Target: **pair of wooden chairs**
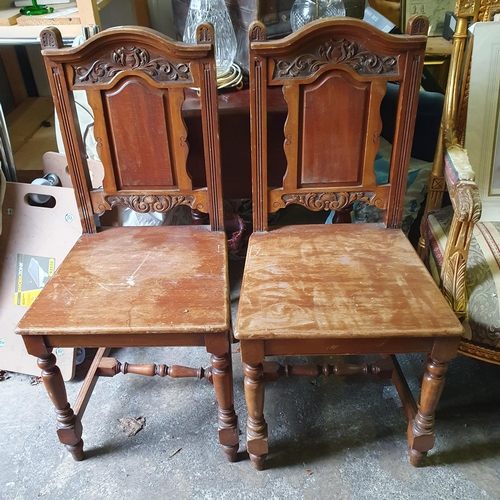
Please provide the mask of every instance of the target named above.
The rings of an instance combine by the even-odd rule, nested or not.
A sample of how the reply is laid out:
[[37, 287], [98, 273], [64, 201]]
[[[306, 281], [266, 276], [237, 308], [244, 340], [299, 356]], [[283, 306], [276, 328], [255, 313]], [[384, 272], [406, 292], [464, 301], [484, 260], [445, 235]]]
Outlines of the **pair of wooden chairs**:
[[[285, 375], [370, 373], [392, 377], [405, 405], [411, 463], [417, 466], [434, 443], [434, 413], [442, 389], [448, 360], [454, 357], [463, 329], [400, 228], [403, 199], [428, 25], [425, 18], [415, 17], [408, 26], [409, 35], [389, 36], [356, 19], [340, 19], [315, 21], [281, 41], [265, 42], [265, 27], [257, 21], [250, 29], [250, 96], [254, 232], [250, 239], [234, 334], [240, 342], [245, 375], [245, 394], [248, 408], [247, 450], [255, 466], [262, 469], [267, 452], [267, 425], [264, 418], [264, 382]], [[93, 37], [78, 48], [63, 49], [58, 31], [52, 28], [42, 33], [43, 51], [85, 232], [21, 321], [16, 331], [24, 337], [28, 351], [39, 359], [43, 381], [56, 408], [58, 436], [77, 460], [83, 458], [81, 417], [98, 376], [132, 372], [146, 375], [195, 376], [213, 381], [218, 402], [219, 439], [229, 459], [234, 461], [238, 447], [237, 417], [234, 413], [226, 240], [224, 228], [212, 27], [200, 24], [197, 31], [198, 45], [182, 45], [144, 28], [111, 29]], [[312, 210], [340, 210], [359, 200], [382, 209], [384, 223], [292, 226], [268, 230], [268, 215], [295, 203]], [[211, 368], [204, 370], [162, 365], [128, 365], [106, 357], [104, 347], [187, 346], [204, 345], [211, 356]], [[181, 204], [209, 217], [209, 225], [145, 227], [119, 227], [97, 230], [96, 216], [118, 204], [142, 212], [165, 212]], [[267, 93], [272, 86], [281, 88], [289, 110], [282, 139], [288, 167], [281, 186], [268, 186], [267, 179], [274, 165], [268, 164]], [[186, 164], [188, 155], [188, 132], [181, 117], [185, 88], [199, 88], [207, 185], [193, 186]], [[388, 81], [398, 81], [400, 89], [388, 182], [377, 184], [373, 166], [381, 128], [379, 109]], [[100, 347], [74, 408], [69, 405], [53, 347]], [[74, 90], [85, 90], [95, 115], [95, 135], [105, 174], [102, 188], [92, 189], [72, 95]], [[366, 365], [281, 367], [266, 356], [363, 354], [380, 353], [385, 359]], [[393, 354], [411, 352], [429, 353], [418, 408]]]

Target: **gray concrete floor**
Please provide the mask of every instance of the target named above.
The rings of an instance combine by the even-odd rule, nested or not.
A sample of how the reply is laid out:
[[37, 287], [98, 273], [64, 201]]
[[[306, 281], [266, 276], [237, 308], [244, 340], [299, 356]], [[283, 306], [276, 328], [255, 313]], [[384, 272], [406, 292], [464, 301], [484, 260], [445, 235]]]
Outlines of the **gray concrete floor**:
[[[16, 500], [45, 498], [76, 499], [120, 498], [125, 499], [396, 499], [500, 499], [500, 368], [461, 356], [451, 362], [446, 385], [436, 417], [436, 443], [423, 468], [416, 469], [409, 464], [406, 449], [406, 421], [395, 392], [389, 384], [367, 377], [303, 379], [281, 379], [266, 386], [266, 416], [268, 421], [270, 453], [264, 471], [255, 471], [245, 454], [244, 425], [246, 416], [241, 365], [235, 343], [234, 351], [235, 399], [241, 433], [239, 462], [228, 463], [218, 445], [214, 389], [204, 380], [151, 378], [129, 375], [99, 380], [83, 419], [86, 460], [76, 463], [56, 438], [54, 412], [42, 384], [31, 385], [29, 376], [14, 374], [0, 383], [0, 499]], [[115, 350], [112, 355], [123, 361], [209, 366], [208, 357], [203, 348], [174, 348], [166, 349]], [[399, 357], [412, 389], [418, 391], [423, 364], [420, 355]], [[144, 416], [147, 423], [137, 435], [128, 438], [122, 431], [117, 419]], [[66, 384], [70, 400], [75, 400], [81, 381], [77, 379]]]

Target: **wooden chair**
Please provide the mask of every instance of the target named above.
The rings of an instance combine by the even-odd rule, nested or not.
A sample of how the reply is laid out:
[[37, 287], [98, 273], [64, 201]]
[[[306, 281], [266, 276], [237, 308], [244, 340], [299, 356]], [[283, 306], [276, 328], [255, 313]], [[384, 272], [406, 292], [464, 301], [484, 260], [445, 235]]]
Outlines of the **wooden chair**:
[[[77, 461], [83, 459], [83, 447], [81, 418], [98, 376], [112, 376], [119, 372], [161, 376], [206, 378], [213, 383], [218, 403], [219, 440], [228, 459], [234, 462], [238, 447], [237, 419], [233, 405], [230, 321], [226, 243], [223, 223], [213, 31], [211, 25], [203, 24], [198, 28], [198, 44], [190, 45], [175, 42], [150, 29], [135, 27], [110, 29], [94, 36], [77, 48], [62, 48], [61, 34], [53, 27], [41, 33], [43, 53], [56, 108], [60, 121], [69, 169], [79, 208], [84, 233], [20, 322], [16, 330], [23, 338], [28, 352], [37, 357], [45, 386], [56, 409], [58, 437]], [[198, 369], [178, 366], [126, 364], [104, 356], [106, 347], [204, 346], [211, 355], [211, 369]], [[139, 212], [166, 212], [181, 204], [210, 216], [210, 225], [139, 227], [114, 227], [99, 231], [96, 227], [96, 215], [118, 206], [131, 208]], [[185, 89], [194, 87], [200, 90], [207, 186], [193, 187], [186, 167], [188, 153], [187, 132], [181, 114]], [[68, 403], [64, 383], [52, 352], [53, 347], [78, 347], [100, 348], [73, 409]], [[93, 190], [73, 99], [75, 90], [85, 90], [95, 116], [95, 135], [104, 169], [103, 187]]]
[[[264, 413], [264, 382], [280, 376], [363, 373], [386, 375], [391, 372], [409, 420], [408, 437], [411, 464], [418, 466], [434, 442], [434, 413], [443, 387], [447, 361], [455, 356], [462, 328], [409, 241], [400, 230], [403, 197], [412, 136], [428, 23], [425, 17], [415, 17], [409, 21], [407, 35], [385, 35], [362, 21], [347, 18], [315, 21], [282, 40], [266, 42], [263, 24], [252, 24], [250, 31], [250, 65], [254, 232], [249, 241], [234, 337], [240, 340], [248, 418], [247, 423], [247, 450], [256, 468], [262, 468], [268, 451], [268, 434]], [[285, 226], [268, 230], [268, 214], [295, 203], [314, 211], [343, 208], [361, 200], [383, 209], [384, 223]], [[269, 186], [267, 180], [274, 165], [268, 161], [266, 98], [271, 87], [281, 86], [289, 110], [283, 134], [287, 168], [281, 187]], [[379, 107], [389, 80], [401, 83], [388, 184], [377, 185], [373, 168], [381, 125]], [[281, 367], [264, 359], [269, 356], [306, 356], [381, 353], [387, 358], [369, 365], [313, 365]], [[429, 353], [418, 408], [392, 354], [418, 352]]]
[[[473, 92], [470, 80], [473, 40], [468, 29], [469, 25], [478, 22], [489, 22], [495, 14], [500, 13], [500, 2], [479, 1], [467, 2], [458, 0], [455, 11], [457, 19], [440, 134], [432, 171], [429, 180], [427, 201], [422, 221], [418, 252], [428, 265], [450, 306], [463, 323], [465, 331], [459, 346], [458, 353], [492, 363], [500, 364], [500, 260], [497, 253], [500, 243], [500, 206], [497, 200], [483, 217], [481, 195], [488, 194], [486, 188], [482, 194], [475, 181], [476, 171], [481, 167], [484, 176], [490, 178], [493, 159], [479, 139], [474, 146], [475, 154], [469, 158], [466, 146], [467, 115], [469, 95]], [[498, 106], [499, 100], [493, 94], [488, 97], [487, 107], [493, 109]], [[448, 192], [451, 204], [443, 208], [444, 192]], [[487, 84], [486, 75], [481, 77]]]

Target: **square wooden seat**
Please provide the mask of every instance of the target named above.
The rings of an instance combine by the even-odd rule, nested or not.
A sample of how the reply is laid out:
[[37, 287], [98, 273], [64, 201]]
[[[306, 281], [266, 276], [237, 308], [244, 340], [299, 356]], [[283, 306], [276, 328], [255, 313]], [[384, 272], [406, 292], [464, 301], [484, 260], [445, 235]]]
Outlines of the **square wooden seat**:
[[[240, 341], [265, 339], [267, 353], [273, 340], [290, 340], [292, 350], [296, 340], [303, 339], [313, 347], [314, 341], [343, 339], [354, 345], [376, 339], [377, 345], [393, 345], [394, 339], [403, 344], [415, 337], [415, 345], [431, 345], [435, 336], [455, 336], [460, 329], [456, 319], [427, 270], [404, 234], [398, 229], [391, 230], [375, 224], [354, 224], [284, 226], [265, 233], [252, 234], [245, 264], [245, 272], [238, 313], [237, 336]], [[319, 354], [336, 353], [335, 344], [321, 348]]]
[[186, 336], [187, 346], [191, 343], [187, 334], [193, 336], [193, 345], [203, 345], [204, 335], [210, 332], [227, 332], [230, 328], [228, 309], [228, 292], [225, 233], [213, 232], [205, 226], [174, 226], [170, 227], [120, 227], [81, 237], [17, 327], [25, 335], [41, 335], [55, 346], [68, 342], [68, 336], [74, 337], [75, 346], [99, 347], [105, 344], [108, 348], [130, 342], [129, 337], [146, 338], [144, 345], [169, 345], [176, 336]]

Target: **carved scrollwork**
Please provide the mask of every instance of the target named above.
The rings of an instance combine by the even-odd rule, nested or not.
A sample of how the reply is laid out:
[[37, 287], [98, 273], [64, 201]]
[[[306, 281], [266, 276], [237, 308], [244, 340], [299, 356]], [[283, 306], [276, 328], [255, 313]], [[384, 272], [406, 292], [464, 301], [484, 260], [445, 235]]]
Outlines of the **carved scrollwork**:
[[467, 295], [465, 283], [466, 262], [461, 252], [456, 252], [450, 256], [449, 261], [446, 266], [443, 278], [443, 294], [452, 307], [454, 311], [465, 313], [467, 302]]
[[192, 81], [192, 76], [190, 72], [188, 64], [171, 62], [160, 56], [153, 56], [145, 49], [138, 47], [121, 47], [105, 55], [90, 65], [74, 67], [76, 77], [81, 84], [90, 83], [99, 83], [103, 84], [108, 82], [120, 72], [128, 70], [134, 70], [143, 72], [158, 82], [183, 80], [184, 81]]
[[[481, 21], [492, 21], [495, 14], [500, 12], [500, 0], [483, 0], [480, 4], [478, 20]], [[473, 1], [469, 0], [473, 5], [475, 5]]]
[[181, 196], [159, 195], [116, 195], [114, 196], [106, 196], [105, 200], [111, 208], [117, 205], [125, 207], [141, 213], [158, 212], [162, 213], [167, 212], [173, 208], [180, 205], [187, 205], [193, 208], [193, 205], [195, 200], [194, 196]]
[[341, 193], [318, 193], [296, 194], [286, 194], [281, 197], [285, 205], [296, 204], [301, 205], [313, 211], [330, 210], [339, 210], [349, 206], [358, 201], [367, 203], [372, 205], [378, 203], [374, 192], [343, 192]]
[[468, 183], [460, 182], [449, 192], [454, 202], [455, 215], [460, 222], [471, 222], [475, 223], [479, 221], [481, 214], [482, 206], [477, 186], [473, 183]]
[[477, 345], [465, 340], [462, 338], [459, 347], [459, 352], [463, 353], [463, 354], [472, 356], [480, 359], [484, 359], [495, 363], [500, 364], [500, 352], [492, 346], [490, 349], [483, 347]]
[[363, 45], [344, 39], [340, 40], [330, 40], [316, 48], [315, 53], [307, 53], [289, 60], [276, 60], [275, 72], [274, 76], [278, 78], [285, 78], [306, 77], [311, 76], [327, 64], [340, 64], [349, 66], [360, 74], [379, 74], [398, 75], [397, 57], [379, 55], [366, 49]]
[[474, 11], [474, 8], [475, 0], [457, 0], [456, 4], [455, 5], [455, 13], [459, 16], [463, 17], [465, 16], [469, 16], [473, 15]]

